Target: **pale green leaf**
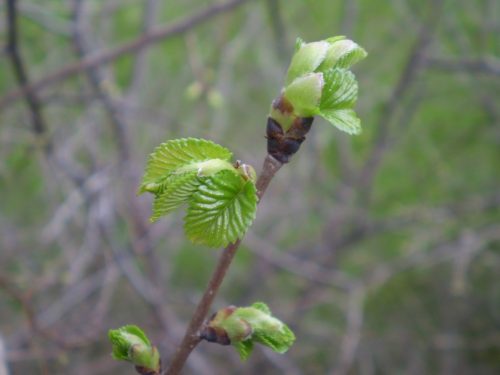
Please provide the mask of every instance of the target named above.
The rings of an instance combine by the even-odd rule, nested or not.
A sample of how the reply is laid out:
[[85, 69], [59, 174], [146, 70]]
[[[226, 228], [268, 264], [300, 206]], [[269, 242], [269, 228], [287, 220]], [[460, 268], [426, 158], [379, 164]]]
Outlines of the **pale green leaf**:
[[325, 57], [321, 64], [316, 70], [324, 72], [334, 67], [343, 68], [348, 68], [359, 61], [363, 59], [367, 56], [367, 52], [357, 44], [351, 40], [347, 39], [335, 40], [335, 38], [330, 38], [329, 40], [330, 44]]
[[292, 105], [294, 109], [294, 113], [298, 116], [303, 117], [308, 117], [313, 116], [318, 113], [324, 82], [323, 82], [323, 73], [310, 73], [296, 79], [284, 89], [283, 95]]
[[246, 361], [252, 352], [253, 350], [253, 342], [251, 339], [247, 339], [249, 340], [241, 341], [233, 343], [233, 345], [239, 354], [242, 361]]
[[338, 109], [352, 108], [356, 101], [357, 100], [358, 86], [356, 79], [353, 73], [344, 69], [333, 68], [324, 73], [324, 87], [321, 99], [320, 106], [321, 111], [327, 110]]
[[121, 360], [129, 360], [129, 350], [133, 345], [140, 344], [148, 346], [151, 346], [151, 344], [145, 333], [138, 327], [134, 325], [127, 325], [117, 329], [108, 331], [108, 337], [112, 344], [112, 354], [114, 359]]
[[189, 138], [170, 140], [158, 146], [150, 156], [147, 163], [146, 171], [139, 189], [140, 193], [147, 191], [158, 193], [163, 189], [165, 181], [171, 173], [181, 168], [185, 168], [191, 164], [206, 161], [212, 159], [218, 159], [228, 161], [232, 159], [232, 153], [227, 149], [208, 140]]
[[187, 236], [192, 242], [206, 245], [212, 247], [221, 247], [233, 242], [242, 237], [254, 219], [255, 215], [257, 200], [255, 184], [251, 181], [245, 180], [238, 174], [228, 170], [224, 170], [214, 175], [201, 179], [201, 183], [196, 193], [191, 196], [185, 219], [185, 231]]
[[350, 109], [341, 109], [339, 110], [322, 110], [320, 114], [323, 117], [336, 127], [341, 130], [347, 133], [352, 134], [357, 134], [361, 133], [361, 127], [360, 120], [357, 116], [354, 110]]
[[256, 329], [253, 334], [252, 339], [253, 341], [258, 342], [270, 348], [274, 351], [280, 353], [285, 353], [293, 344], [295, 340], [295, 336], [288, 326], [280, 322], [279, 329], [273, 329], [268, 327], [267, 329]]
[[161, 193], [156, 196], [153, 205], [153, 212], [150, 220], [153, 222], [177, 208], [188, 200], [197, 189], [200, 183], [200, 182], [197, 176], [198, 172], [195, 171], [177, 175], [176, 173], [172, 175], [166, 180], [165, 187]]
[[252, 304], [251, 307], [261, 311], [265, 313], [266, 314], [271, 315], [271, 311], [270, 309], [265, 303], [261, 302], [256, 302]]
[[316, 42], [301, 44], [301, 48], [297, 50], [292, 58], [287, 74], [286, 85], [290, 84], [292, 82], [297, 78], [309, 73], [313, 73], [321, 63], [325, 57], [330, 44], [324, 40]]

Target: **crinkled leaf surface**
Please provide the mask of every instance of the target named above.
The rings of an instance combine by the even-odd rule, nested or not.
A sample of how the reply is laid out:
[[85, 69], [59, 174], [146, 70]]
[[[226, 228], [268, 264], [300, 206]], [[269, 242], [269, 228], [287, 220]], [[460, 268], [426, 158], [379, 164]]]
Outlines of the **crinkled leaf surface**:
[[320, 104], [320, 110], [326, 110], [352, 108], [357, 100], [358, 86], [356, 79], [353, 73], [347, 70], [335, 68], [328, 71], [324, 74], [324, 86]]
[[171, 173], [182, 168], [185, 168], [191, 164], [205, 161], [213, 159], [219, 159], [227, 161], [231, 160], [232, 154], [229, 150], [208, 140], [191, 138], [186, 138], [167, 141], [158, 146], [150, 156], [147, 163], [146, 170], [142, 183], [139, 189], [140, 193], [147, 191], [155, 193], [160, 193], [164, 188], [165, 183]]
[[148, 346], [152, 345], [144, 332], [138, 326], [132, 325], [127, 325], [117, 329], [113, 330], [109, 330], [108, 335], [109, 339], [113, 346], [112, 351], [113, 358], [120, 360], [129, 360], [129, 349], [131, 346], [140, 342]]
[[185, 221], [185, 231], [187, 236], [192, 242], [206, 245], [212, 247], [219, 247], [224, 246], [235, 241], [245, 233], [255, 217], [257, 198], [255, 185], [252, 181], [244, 179], [238, 174], [228, 170], [224, 170], [212, 176], [201, 178], [199, 188], [190, 198]]
[[196, 171], [176, 175], [175, 173], [165, 180], [165, 189], [155, 197], [153, 205], [153, 212], [150, 220], [153, 222], [174, 210], [187, 201], [197, 189], [200, 183], [200, 181], [197, 176], [198, 172]]
[[351, 40], [335, 37], [337, 38], [330, 38], [329, 40], [331, 44], [321, 65], [317, 69], [317, 71], [323, 71], [328, 70], [333, 67], [344, 68], [348, 68], [366, 57], [368, 53], [360, 46]]
[[349, 134], [357, 134], [361, 133], [361, 125], [360, 120], [357, 116], [354, 110], [350, 109], [342, 109], [340, 110], [325, 110], [321, 111], [321, 116], [327, 120], [333, 125], [339, 129]]
[[258, 342], [266, 346], [279, 353], [285, 353], [293, 344], [295, 340], [295, 336], [288, 326], [281, 322], [280, 322], [279, 328], [273, 329], [256, 329], [253, 334], [252, 339], [256, 342]]
[[246, 361], [252, 352], [253, 350], [253, 341], [250, 339], [247, 340], [233, 343], [233, 345], [239, 354], [242, 361]]

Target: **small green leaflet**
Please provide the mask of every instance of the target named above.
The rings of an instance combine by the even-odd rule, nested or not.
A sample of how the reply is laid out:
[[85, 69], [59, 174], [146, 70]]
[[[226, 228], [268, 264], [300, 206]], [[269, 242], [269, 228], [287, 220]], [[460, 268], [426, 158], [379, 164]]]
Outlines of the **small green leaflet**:
[[185, 230], [188, 237], [192, 242], [213, 247], [225, 246], [243, 236], [255, 217], [257, 199], [255, 183], [230, 162], [232, 155], [230, 151], [210, 141], [190, 138], [164, 142], [150, 156], [142, 183], [139, 189], [140, 194], [146, 191], [155, 194], [151, 221], [155, 221], [186, 203], [188, 207], [185, 219]]
[[108, 335], [109, 339], [113, 345], [113, 358], [119, 360], [129, 360], [129, 348], [133, 345], [141, 341], [144, 345], [151, 346], [151, 344], [145, 333], [138, 327], [134, 325], [127, 325], [117, 329], [113, 330], [109, 330]]
[[339, 129], [350, 134], [359, 134], [361, 131], [360, 121], [353, 109], [357, 99], [358, 85], [355, 77], [353, 73], [344, 69], [334, 68], [327, 71], [324, 75], [325, 82], [320, 104], [320, 115]]
[[248, 340], [237, 342], [236, 341], [233, 345], [236, 350], [240, 356], [241, 361], [246, 361], [249, 357], [251, 354], [253, 350], [253, 343], [252, 339], [248, 339]]
[[361, 134], [361, 127], [360, 120], [357, 116], [354, 110], [350, 109], [343, 109], [341, 110], [325, 110], [321, 111], [321, 116], [323, 117], [336, 127], [341, 130], [349, 134]]
[[333, 68], [324, 73], [324, 86], [320, 104], [320, 110], [327, 109], [327, 110], [349, 108], [353, 107], [357, 99], [358, 87], [356, 79], [353, 73], [344, 69]]
[[164, 188], [165, 179], [173, 172], [181, 168], [185, 168], [191, 164], [205, 161], [213, 159], [218, 159], [230, 161], [232, 157], [232, 153], [227, 149], [208, 140], [191, 138], [186, 138], [182, 139], [172, 140], [159, 145], [149, 157], [146, 168], [146, 172], [139, 188], [139, 193], [148, 192], [156, 193]]
[[257, 198], [255, 185], [252, 181], [243, 179], [240, 175], [228, 170], [223, 170], [208, 178], [203, 179], [196, 193], [192, 194], [185, 219], [185, 231], [188, 238], [194, 243], [204, 244], [211, 247], [225, 246], [229, 243], [234, 242], [244, 234], [254, 219], [256, 210]]
[[197, 189], [200, 183], [200, 181], [197, 176], [197, 171], [177, 175], [173, 175], [166, 179], [165, 183], [165, 187], [163, 191], [155, 197], [153, 205], [153, 213], [150, 220], [153, 222], [164, 216], [177, 208], [184, 203], [188, 201], [191, 196]]

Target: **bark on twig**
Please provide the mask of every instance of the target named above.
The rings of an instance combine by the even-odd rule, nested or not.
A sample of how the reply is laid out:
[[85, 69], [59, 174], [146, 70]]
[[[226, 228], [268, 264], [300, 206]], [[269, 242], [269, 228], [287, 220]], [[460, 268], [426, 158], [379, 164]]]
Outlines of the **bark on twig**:
[[[234, 243], [229, 245], [224, 249], [212, 276], [204, 293], [192, 317], [184, 337], [166, 372], [167, 375], [174, 375], [179, 374], [190, 354], [201, 340], [199, 333], [200, 329], [208, 314], [214, 299], [220, 287], [235, 254], [242, 240], [238, 240]], [[258, 198], [261, 199], [271, 180], [283, 164], [268, 154], [263, 164], [263, 169], [256, 183]]]

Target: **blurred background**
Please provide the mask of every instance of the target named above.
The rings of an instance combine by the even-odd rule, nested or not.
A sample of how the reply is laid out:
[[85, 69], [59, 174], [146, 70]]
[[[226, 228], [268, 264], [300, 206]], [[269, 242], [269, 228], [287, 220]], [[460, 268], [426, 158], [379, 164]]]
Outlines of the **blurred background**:
[[285, 356], [258, 348], [247, 363], [241, 363], [234, 349], [202, 342], [188, 361], [184, 374], [363, 374], [500, 374], [500, 2], [493, 0], [314, 0], [304, 1], [266, 0], [177, 1], [165, 0], [4, 0], [0, 6], [0, 354], [0, 374], [134, 374], [132, 366], [112, 361], [106, 330], [125, 324], [140, 324], [160, 348], [164, 363], [169, 362], [221, 251], [192, 245], [183, 237], [181, 212], [149, 224], [151, 197], [135, 195], [149, 153], [162, 141], [182, 137], [205, 137], [231, 149], [237, 158], [260, 169], [266, 151], [265, 126], [270, 103], [279, 93], [297, 35], [308, 41], [344, 34], [367, 49], [369, 57], [354, 67], [360, 89], [357, 109], [365, 131], [358, 137], [349, 137], [318, 118], [300, 152], [277, 174], [259, 207], [257, 218], [241, 247], [213, 307], [214, 311], [230, 304], [245, 305], [262, 300], [296, 332], [297, 342]]

